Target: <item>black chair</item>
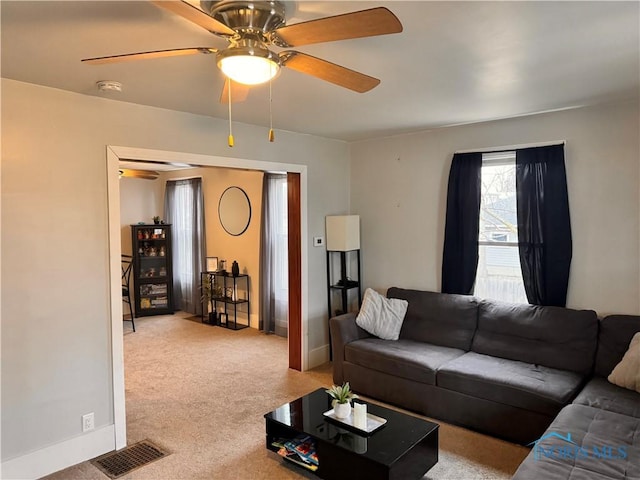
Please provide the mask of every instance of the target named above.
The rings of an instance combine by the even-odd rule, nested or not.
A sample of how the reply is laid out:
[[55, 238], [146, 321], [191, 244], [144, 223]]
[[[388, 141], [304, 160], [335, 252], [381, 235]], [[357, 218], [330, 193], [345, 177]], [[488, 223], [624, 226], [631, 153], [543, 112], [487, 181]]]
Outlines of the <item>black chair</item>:
[[[134, 315], [133, 313], [131, 295], [130, 284], [133, 262], [133, 257], [129, 255], [122, 254], [121, 258], [122, 280], [122, 298], [123, 302], [128, 304], [129, 306], [131, 321], [133, 329], [133, 333], [135, 331]], [[123, 321], [129, 321], [125, 317], [123, 312]]]

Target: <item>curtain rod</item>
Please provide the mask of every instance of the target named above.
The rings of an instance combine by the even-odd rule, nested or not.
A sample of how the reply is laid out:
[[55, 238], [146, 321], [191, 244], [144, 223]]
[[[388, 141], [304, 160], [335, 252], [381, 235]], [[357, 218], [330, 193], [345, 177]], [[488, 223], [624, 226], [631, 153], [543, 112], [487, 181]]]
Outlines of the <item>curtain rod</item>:
[[566, 146], [566, 140], [554, 140], [556, 141], [541, 142], [515, 145], [494, 147], [489, 147], [473, 149], [458, 150], [453, 153], [472, 153], [495, 152], [508, 151], [529, 148], [546, 146], [557, 145], [561, 144]]

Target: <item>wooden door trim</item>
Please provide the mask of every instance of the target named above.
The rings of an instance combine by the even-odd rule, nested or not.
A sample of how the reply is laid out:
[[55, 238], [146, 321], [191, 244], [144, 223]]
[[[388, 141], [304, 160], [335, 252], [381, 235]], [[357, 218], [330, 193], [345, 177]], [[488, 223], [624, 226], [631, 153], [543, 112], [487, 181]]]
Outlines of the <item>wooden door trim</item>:
[[303, 366], [302, 361], [302, 297], [301, 286], [302, 282], [301, 241], [301, 189], [299, 173], [287, 173], [288, 209], [288, 231], [289, 305], [288, 339], [289, 347], [289, 368], [301, 371]]

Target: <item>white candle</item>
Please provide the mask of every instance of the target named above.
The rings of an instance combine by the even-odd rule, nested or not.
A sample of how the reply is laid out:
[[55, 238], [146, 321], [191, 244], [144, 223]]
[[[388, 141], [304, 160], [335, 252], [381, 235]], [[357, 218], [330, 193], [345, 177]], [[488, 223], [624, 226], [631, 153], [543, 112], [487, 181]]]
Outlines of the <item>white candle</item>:
[[367, 408], [366, 404], [354, 403], [354, 427], [361, 429], [366, 429], [367, 421]]

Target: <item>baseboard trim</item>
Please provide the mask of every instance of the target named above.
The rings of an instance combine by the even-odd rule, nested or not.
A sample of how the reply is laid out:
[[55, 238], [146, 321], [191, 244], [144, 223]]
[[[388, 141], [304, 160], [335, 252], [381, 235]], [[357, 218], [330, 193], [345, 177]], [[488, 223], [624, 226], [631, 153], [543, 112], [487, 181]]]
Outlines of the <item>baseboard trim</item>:
[[113, 424], [90, 433], [83, 434], [73, 438], [4, 462], [0, 465], [0, 478], [14, 480], [37, 479], [111, 451], [115, 450], [115, 428]]
[[322, 346], [309, 351], [309, 357], [308, 368], [311, 369], [321, 365], [329, 361], [329, 352], [330, 352], [328, 344]]

